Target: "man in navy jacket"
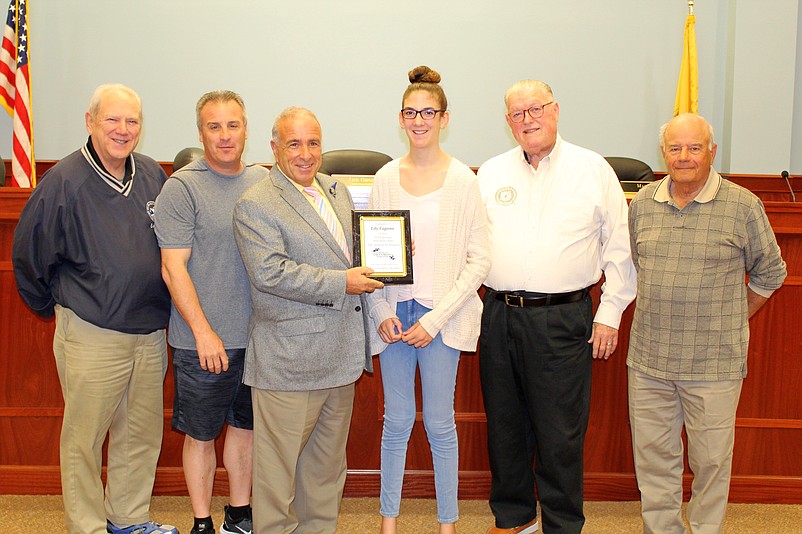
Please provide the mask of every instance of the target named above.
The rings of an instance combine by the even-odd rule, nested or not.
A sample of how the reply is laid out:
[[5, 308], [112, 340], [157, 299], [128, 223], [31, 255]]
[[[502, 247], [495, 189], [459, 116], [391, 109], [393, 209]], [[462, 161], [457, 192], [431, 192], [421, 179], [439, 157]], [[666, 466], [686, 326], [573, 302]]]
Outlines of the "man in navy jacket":
[[[167, 365], [165, 330], [169, 315], [169, 295], [160, 274], [160, 254], [152, 224], [153, 203], [167, 177], [155, 160], [133, 153], [140, 136], [142, 119], [140, 98], [132, 89], [114, 83], [97, 87], [86, 114], [87, 144], [66, 157], [45, 174], [23, 210], [15, 232], [12, 259], [19, 292], [26, 304], [41, 317], [55, 316], [54, 354], [65, 404], [60, 449], [62, 484], [66, 524], [69, 533], [178, 534], [174, 527], [150, 522], [149, 507], [163, 431], [163, 381]], [[109, 434], [107, 483], [104, 489], [101, 477], [101, 447]]]

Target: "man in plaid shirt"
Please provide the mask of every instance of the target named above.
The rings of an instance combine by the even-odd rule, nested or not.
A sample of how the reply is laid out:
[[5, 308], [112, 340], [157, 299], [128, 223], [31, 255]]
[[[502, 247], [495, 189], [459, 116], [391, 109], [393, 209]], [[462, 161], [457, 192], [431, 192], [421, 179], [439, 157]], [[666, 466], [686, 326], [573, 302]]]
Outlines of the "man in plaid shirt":
[[640, 492], [645, 533], [685, 533], [681, 512], [683, 463], [682, 426], [687, 432], [689, 464], [695, 475], [687, 515], [693, 534], [720, 533], [726, 510], [732, 459], [735, 417], [746, 366], [749, 335], [748, 320], [783, 283], [787, 270], [761, 201], [749, 191], [722, 178], [711, 166], [717, 150], [709, 122], [694, 114], [683, 114], [672, 119], [660, 130], [660, 141], [669, 176], [642, 189], [630, 204], [629, 221], [632, 255], [638, 274], [637, 300], [628, 353], [629, 407], [636, 472]]

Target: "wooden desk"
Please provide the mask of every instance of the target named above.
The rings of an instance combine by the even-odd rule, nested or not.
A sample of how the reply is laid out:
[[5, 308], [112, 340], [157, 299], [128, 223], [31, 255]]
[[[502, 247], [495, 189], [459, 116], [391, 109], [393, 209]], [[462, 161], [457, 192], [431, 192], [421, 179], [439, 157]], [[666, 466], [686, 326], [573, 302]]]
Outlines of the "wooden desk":
[[[802, 503], [802, 330], [800, 323], [802, 295], [802, 204], [766, 201], [766, 207], [790, 272], [784, 285], [752, 321], [749, 367], [738, 412], [731, 501]], [[52, 353], [53, 322], [40, 319], [26, 308], [17, 294], [10, 260], [14, 226], [30, 191], [0, 187], [0, 400], [0, 494], [60, 494], [58, 447], [63, 404]], [[610, 361], [593, 363], [592, 409], [585, 451], [586, 500], [637, 500], [627, 409], [625, 356], [634, 305], [626, 311], [621, 327], [620, 346]], [[460, 448], [460, 498], [486, 499], [489, 494], [490, 475], [486, 450], [486, 431], [476, 355], [464, 354], [459, 366], [455, 405]], [[346, 496], [376, 496], [379, 492], [380, 442], [383, 406], [378, 360], [376, 373], [363, 376], [358, 383], [348, 451], [349, 475], [346, 484]], [[182, 435], [170, 429], [173, 389], [172, 370], [168, 370], [165, 386], [164, 417], [165, 437], [154, 490], [158, 494], [187, 494], [181, 467]], [[420, 416], [410, 439], [405, 496], [434, 497], [432, 462]], [[218, 469], [216, 494], [228, 494], [225, 473]]]

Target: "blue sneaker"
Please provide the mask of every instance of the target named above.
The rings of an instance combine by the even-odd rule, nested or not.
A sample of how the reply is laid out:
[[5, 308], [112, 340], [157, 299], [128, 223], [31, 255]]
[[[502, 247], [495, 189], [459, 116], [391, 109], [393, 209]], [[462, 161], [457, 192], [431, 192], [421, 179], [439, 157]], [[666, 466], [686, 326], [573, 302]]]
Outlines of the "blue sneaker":
[[165, 525], [158, 523], [150, 522], [124, 527], [119, 527], [107, 520], [107, 533], [112, 534], [180, 534], [177, 528], [171, 525]]

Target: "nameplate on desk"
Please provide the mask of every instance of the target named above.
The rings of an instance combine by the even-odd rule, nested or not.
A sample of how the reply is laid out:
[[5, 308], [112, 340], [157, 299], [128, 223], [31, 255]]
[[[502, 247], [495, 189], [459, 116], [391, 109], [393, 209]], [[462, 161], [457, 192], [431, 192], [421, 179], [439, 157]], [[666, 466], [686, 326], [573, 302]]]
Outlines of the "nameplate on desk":
[[655, 182], [649, 181], [619, 181], [620, 184], [624, 192], [627, 199], [633, 199], [637, 192], [645, 186], [649, 184]]
[[350, 193], [356, 210], [366, 210], [368, 207], [368, 202], [374, 179], [374, 175], [358, 175], [334, 174], [330, 176], [335, 182], [339, 182], [346, 186]]

